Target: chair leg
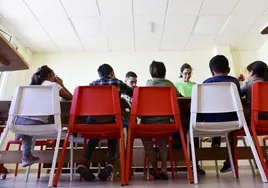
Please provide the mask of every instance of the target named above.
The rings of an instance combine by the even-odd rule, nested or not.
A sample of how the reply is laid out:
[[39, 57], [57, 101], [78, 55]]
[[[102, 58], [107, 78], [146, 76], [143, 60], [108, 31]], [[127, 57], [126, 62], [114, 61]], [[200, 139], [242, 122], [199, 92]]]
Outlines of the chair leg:
[[[101, 164], [102, 163], [98, 162], [98, 175], [100, 173], [101, 169]], [[98, 145], [98, 149], [101, 149], [101, 143], [99, 141]]]
[[[74, 175], [75, 177], [77, 173], [76, 172], [77, 165], [78, 164], [74, 163]], [[73, 149], [77, 150], [78, 146], [78, 143], [75, 143], [75, 148]]]
[[187, 141], [186, 139], [187, 146], [187, 150], [189, 158], [191, 156], [190, 149], [190, 138], [189, 131], [186, 136]]
[[[25, 181], [28, 182], [30, 172], [31, 166], [28, 166], [26, 172], [26, 176]], [[31, 149], [33, 151], [34, 151], [36, 139], [34, 137], [33, 139]]]
[[[37, 179], [40, 179], [41, 169], [41, 163], [39, 163], [38, 166], [38, 170]], [[41, 145], [41, 152], [43, 149], [43, 145]]]
[[146, 174], [147, 172], [148, 165], [147, 162], [147, 156], [145, 152], [144, 161], [144, 166], [143, 173]]
[[[255, 172], [253, 164], [251, 159], [249, 159], [249, 163], [251, 168], [252, 174], [254, 176], [255, 176]], [[247, 146], [247, 144], [244, 137], [242, 137], [243, 145], [246, 146]]]
[[125, 178], [125, 184], [128, 185], [129, 183], [130, 176], [131, 162], [130, 163], [131, 157], [131, 150], [134, 148], [131, 148], [132, 137], [131, 128], [128, 132], [127, 145], [127, 155], [126, 164], [125, 175], [126, 173]]
[[[130, 147], [132, 148], [130, 152], [131, 152], [130, 155], [130, 161], [129, 176], [130, 181], [132, 177], [133, 168], [132, 170], [133, 162], [133, 146], [134, 140], [132, 139], [130, 143], [132, 145]], [[148, 164], [149, 166], [149, 163]]]
[[73, 142], [73, 136], [71, 136], [70, 143], [70, 181], [73, 181], [73, 151], [74, 147]]
[[[64, 161], [65, 156], [66, 152], [66, 150], [69, 140], [70, 135], [70, 131], [69, 129], [66, 135], [63, 147], [61, 153], [60, 158], [59, 160], [57, 169], [56, 174], [54, 178], [53, 185], [55, 187], [57, 187], [59, 180], [59, 179], [61, 172]], [[57, 146], [57, 145], [59, 142], [57, 140], [56, 148]]]
[[26, 175], [25, 182], [28, 182], [30, 171], [31, 166], [28, 166], [26, 171]]
[[197, 170], [196, 161], [195, 147], [194, 142], [194, 136], [193, 131], [191, 126], [189, 131], [190, 133], [191, 150], [192, 156], [191, 154], [192, 158], [192, 162], [194, 177], [194, 183], [197, 184], [198, 184]]
[[52, 168], [51, 168], [49, 180], [48, 187], [52, 187], [53, 185], [53, 178], [55, 171], [57, 161], [58, 157], [59, 145], [60, 145], [61, 135], [61, 129], [59, 129], [58, 132], [56, 143], [56, 144], [53, 157], [52, 164]]
[[[17, 162], [15, 169], [15, 177], [17, 177], [19, 164]], [[23, 144], [19, 143], [19, 149], [17, 150], [21, 151], [21, 147], [22, 145]]]
[[172, 179], [176, 178], [175, 177], [174, 163], [173, 156], [172, 146], [171, 142], [171, 138], [170, 137], [168, 141], [169, 147], [169, 153], [170, 159], [170, 163], [172, 174]]
[[219, 171], [218, 166], [218, 162], [219, 161], [215, 160], [215, 164], [216, 172], [216, 176], [219, 177]]
[[243, 127], [246, 134], [247, 142], [248, 142], [250, 146], [254, 157], [258, 167], [262, 180], [264, 183], [268, 182], [267, 177], [268, 173], [267, 168], [265, 164], [265, 163], [261, 150], [257, 137], [257, 135], [254, 127], [252, 124], [252, 129], [253, 139], [255, 140], [256, 148], [255, 147], [254, 143], [252, 139], [248, 128], [247, 125], [244, 125]]
[[230, 144], [229, 139], [228, 133], [225, 134], [227, 148], [228, 150], [228, 154], [232, 170], [233, 177], [236, 178], [235, 168], [233, 160], [233, 157]]
[[120, 149], [120, 159], [121, 175], [120, 173], [121, 181], [121, 186], [124, 186], [126, 183], [126, 176], [124, 175], [126, 175], [125, 171], [126, 173], [125, 164], [125, 142], [124, 135], [123, 131], [121, 131], [120, 146], [119, 145]]
[[[201, 149], [202, 147], [202, 138], [199, 139], [199, 145]], [[200, 161], [200, 163], [201, 169], [203, 167], [203, 163], [201, 159]], [[217, 169], [217, 165], [216, 164], [216, 169]], [[218, 177], [218, 172], [217, 175]], [[217, 170], [217, 171], [218, 171], [219, 170]]]
[[185, 162], [187, 167], [188, 175], [190, 183], [193, 183], [194, 181], [191, 167], [190, 162], [189, 156], [188, 153], [186, 146], [184, 133], [182, 128], [180, 128], [179, 132], [180, 134], [182, 146], [184, 155]]
[[236, 134], [231, 133], [233, 142], [232, 144], [233, 150], [233, 160], [235, 169], [236, 177], [237, 178], [239, 178], [238, 163], [238, 158], [237, 147], [237, 143], [234, 141], [237, 140], [237, 136], [234, 135]]

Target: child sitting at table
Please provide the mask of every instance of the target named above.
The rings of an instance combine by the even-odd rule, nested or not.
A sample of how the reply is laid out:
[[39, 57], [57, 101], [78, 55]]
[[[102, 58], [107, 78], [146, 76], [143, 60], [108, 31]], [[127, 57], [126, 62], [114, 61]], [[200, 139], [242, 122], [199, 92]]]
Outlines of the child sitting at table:
[[[51, 85], [56, 83], [56, 84], [58, 88], [60, 97], [66, 100], [72, 100], [72, 94], [64, 87], [62, 79], [61, 79], [55, 75], [54, 71], [52, 69], [45, 65], [45, 66], [40, 67], [37, 72], [33, 74], [30, 85]], [[26, 167], [38, 162], [39, 158], [32, 155], [32, 151], [33, 137], [29, 135], [16, 134], [15, 139], [18, 140], [22, 139], [22, 167]], [[38, 116], [32, 117], [26, 116], [28, 117], [17, 117], [15, 121], [15, 124], [20, 125], [38, 125], [47, 124], [49, 123], [48, 116]]]
[[[268, 81], [268, 69], [267, 64], [261, 61], [255, 61], [253, 62], [247, 66], [247, 72], [248, 70], [247, 76], [247, 80], [241, 87], [241, 93], [242, 97], [245, 96], [248, 104], [250, 104], [251, 98], [251, 89], [254, 83], [259, 82]], [[238, 78], [240, 80], [238, 81], [243, 81], [244, 76], [243, 75]]]
[[[159, 179], [166, 180], [168, 179], [166, 162], [167, 160], [167, 148], [168, 140], [166, 139], [157, 139], [157, 144], [159, 148], [159, 153], [162, 164], [161, 172], [158, 170], [156, 153], [153, 147], [153, 143], [152, 139], [142, 139], [146, 154], [147, 154], [149, 162], [150, 162], [153, 168], [153, 172], [151, 174], [154, 178], [155, 180]], [[175, 87], [172, 82], [166, 79], [165, 80], [166, 72], [166, 68], [163, 62], [161, 62], [153, 61], [150, 66], [149, 70], [152, 77], [152, 79], [148, 80], [146, 84], [146, 86], [170, 86], [175, 88]], [[144, 124], [162, 124], [171, 123], [171, 121], [170, 117], [142, 117], [141, 119], [141, 123]], [[178, 96], [180, 95], [178, 91], [176, 90]]]
[[[96, 86], [113, 85], [117, 87], [119, 91], [119, 96], [122, 94], [126, 94], [127, 96], [132, 97], [133, 93], [133, 89], [120, 80], [116, 78], [113, 69], [110, 65], [106, 64], [102, 64], [98, 69], [98, 72], [100, 79], [99, 79], [95, 81], [90, 84], [92, 86]], [[85, 152], [84, 156], [81, 159], [80, 163], [77, 167], [77, 171], [85, 181], [92, 181], [95, 179], [95, 175], [89, 170], [89, 161], [95, 148], [98, 144], [100, 140], [98, 139], [92, 139], [88, 141]], [[98, 174], [98, 178], [103, 181], [106, 181], [111, 174], [113, 170], [113, 166], [116, 159], [115, 158], [116, 151], [117, 141], [116, 139], [108, 139], [108, 149], [107, 164], [103, 170]], [[86, 123], [89, 124], [105, 124], [114, 123], [115, 121], [114, 117], [108, 116], [103, 116], [99, 117], [93, 116], [95, 117], [88, 117]]]
[[[209, 67], [213, 77], [209, 78], [208, 79], [204, 81], [204, 83], [225, 82], [234, 82], [237, 87], [239, 94], [241, 95], [240, 85], [238, 79], [234, 77], [228, 75], [230, 71], [229, 62], [227, 58], [225, 56], [221, 55], [217, 55], [211, 59], [209, 63]], [[206, 114], [198, 115], [198, 121], [215, 122], [233, 121], [237, 121], [238, 119], [236, 112], [229, 112], [231, 113], [211, 114]], [[220, 172], [223, 173], [230, 171], [231, 171], [231, 166], [229, 160], [226, 160]], [[220, 147], [221, 141], [221, 137], [214, 137], [212, 140], [212, 147]]]

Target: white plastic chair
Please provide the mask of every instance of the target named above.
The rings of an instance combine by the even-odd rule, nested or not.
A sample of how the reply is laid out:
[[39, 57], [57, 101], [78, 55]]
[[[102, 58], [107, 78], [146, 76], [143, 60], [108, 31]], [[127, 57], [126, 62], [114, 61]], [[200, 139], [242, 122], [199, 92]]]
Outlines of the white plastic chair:
[[[192, 161], [194, 176], [194, 183], [198, 184], [196, 161], [194, 141], [194, 137], [202, 137], [225, 136], [228, 153], [232, 169], [233, 177], [236, 177], [234, 167], [230, 144], [228, 138], [228, 134], [232, 131], [237, 130], [243, 128], [246, 134], [246, 138], [249, 145], [250, 146], [258, 168], [263, 182], [267, 182], [267, 180], [254, 144], [252, 139], [244, 116], [243, 109], [236, 85], [233, 83], [212, 83], [208, 84], [199, 84], [195, 85], [192, 89], [191, 108], [191, 114], [189, 134], [190, 138], [191, 146], [192, 157]], [[197, 113], [225, 113], [228, 112], [237, 112], [238, 121], [218, 122], [197, 122]], [[188, 144], [189, 146], [189, 139]]]
[[[61, 123], [61, 116], [59, 92], [57, 86], [54, 84], [49, 86], [21, 86], [16, 89], [14, 94], [12, 100], [9, 112], [9, 115], [6, 128], [1, 136], [0, 141], [0, 146], [1, 148], [7, 136], [9, 130], [14, 133], [29, 135], [33, 136], [34, 140], [39, 139], [56, 139], [56, 143], [49, 180], [48, 186], [52, 187], [53, 178], [56, 164], [57, 160], [58, 152], [61, 136], [61, 132], [62, 128]], [[54, 116], [54, 124], [36, 125], [15, 125], [15, 119], [19, 116], [23, 117], [26, 116]], [[28, 166], [26, 181], [27, 181], [30, 169]]]

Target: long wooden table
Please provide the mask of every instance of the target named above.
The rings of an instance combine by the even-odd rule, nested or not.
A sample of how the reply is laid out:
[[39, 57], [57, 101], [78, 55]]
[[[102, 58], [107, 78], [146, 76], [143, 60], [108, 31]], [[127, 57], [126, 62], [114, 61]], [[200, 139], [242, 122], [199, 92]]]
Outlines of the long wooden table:
[[[196, 149], [196, 155], [198, 160], [225, 160], [227, 155], [226, 148], [223, 147], [219, 148], [212, 148], [204, 148]], [[11, 163], [21, 163], [21, 151], [0, 151], [0, 164]], [[10, 101], [0, 101], [0, 126], [1, 124], [3, 129], [8, 116], [8, 112], [10, 104]], [[190, 98], [179, 98], [179, 104], [181, 112], [181, 118], [189, 118]], [[69, 113], [71, 104], [70, 102], [61, 102], [61, 109], [62, 123], [63, 127], [67, 127], [69, 117]], [[40, 162], [45, 163], [51, 163], [53, 154], [54, 151], [50, 150], [41, 151], [37, 150], [38, 151], [34, 151], [34, 155], [40, 157]], [[91, 162], [104, 162], [106, 159], [106, 155], [107, 149], [96, 149], [92, 157]], [[249, 147], [238, 147], [238, 159], [253, 159], [253, 156]], [[174, 160], [177, 161], [184, 160], [183, 154], [182, 150], [174, 150], [173, 155]], [[83, 155], [81, 150], [75, 150], [74, 153], [74, 162], [78, 162], [79, 158]], [[138, 147], [134, 149], [134, 155], [135, 157], [135, 153], [143, 153], [143, 147]], [[68, 162], [69, 160], [69, 153], [67, 153], [65, 157], [65, 161]], [[134, 166], [135, 164], [135, 160], [144, 160], [142, 159], [135, 159], [133, 156], [134, 160]]]

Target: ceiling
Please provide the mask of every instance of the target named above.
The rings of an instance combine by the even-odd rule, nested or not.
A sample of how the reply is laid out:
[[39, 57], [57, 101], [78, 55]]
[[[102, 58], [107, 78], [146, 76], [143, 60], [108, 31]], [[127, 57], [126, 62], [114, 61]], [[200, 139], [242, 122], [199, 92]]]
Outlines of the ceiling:
[[75, 52], [94, 51], [98, 52], [121, 51], [171, 51], [194, 50], [211, 50], [216, 45], [229, 45], [233, 48], [248, 50], [257, 50], [268, 38], [268, 36], [260, 35], [260, 29], [268, 20], [268, 0], [0, 0], [0, 24], [15, 36], [21, 43], [37, 52]]

